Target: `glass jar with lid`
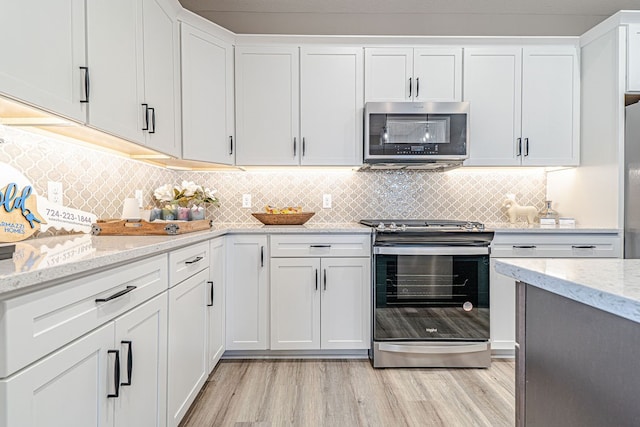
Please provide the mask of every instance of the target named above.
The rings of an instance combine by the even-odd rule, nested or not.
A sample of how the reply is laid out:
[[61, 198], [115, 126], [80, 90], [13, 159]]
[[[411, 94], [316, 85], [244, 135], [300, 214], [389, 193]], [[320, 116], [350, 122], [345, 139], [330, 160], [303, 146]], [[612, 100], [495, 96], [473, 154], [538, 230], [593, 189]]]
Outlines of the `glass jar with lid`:
[[544, 207], [538, 212], [538, 216], [542, 221], [542, 219], [553, 220], [557, 223], [558, 215], [557, 211], [556, 211], [551, 207], [552, 203], [552, 201], [548, 200], [546, 201], [545, 202], [545, 207]]

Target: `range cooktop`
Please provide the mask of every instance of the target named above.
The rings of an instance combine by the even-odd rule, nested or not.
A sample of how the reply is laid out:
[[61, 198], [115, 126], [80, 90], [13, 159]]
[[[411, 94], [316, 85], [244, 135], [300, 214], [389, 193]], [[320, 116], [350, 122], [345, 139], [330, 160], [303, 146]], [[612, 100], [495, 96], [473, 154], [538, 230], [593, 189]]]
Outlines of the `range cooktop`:
[[366, 226], [373, 227], [380, 231], [445, 231], [449, 230], [454, 231], [485, 231], [485, 225], [479, 222], [452, 220], [447, 220], [427, 219], [423, 220], [415, 219], [364, 219], [359, 222]]

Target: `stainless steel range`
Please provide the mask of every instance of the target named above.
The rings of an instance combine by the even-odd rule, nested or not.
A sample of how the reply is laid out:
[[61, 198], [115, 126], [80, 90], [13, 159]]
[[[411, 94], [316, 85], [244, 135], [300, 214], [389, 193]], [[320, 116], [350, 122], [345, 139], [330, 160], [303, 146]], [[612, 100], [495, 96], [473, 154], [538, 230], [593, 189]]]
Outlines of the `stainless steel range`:
[[476, 222], [441, 220], [362, 220], [360, 223], [374, 228], [373, 251], [373, 343], [370, 355], [374, 367], [486, 367], [490, 366], [489, 317], [489, 249], [494, 233]]

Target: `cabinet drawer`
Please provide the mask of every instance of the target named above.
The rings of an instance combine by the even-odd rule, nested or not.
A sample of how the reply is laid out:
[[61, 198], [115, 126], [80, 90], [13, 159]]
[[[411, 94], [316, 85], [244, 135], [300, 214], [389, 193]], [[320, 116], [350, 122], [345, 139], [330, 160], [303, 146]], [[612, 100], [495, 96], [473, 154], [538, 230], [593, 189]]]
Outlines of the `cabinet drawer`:
[[506, 257], [528, 257], [551, 258], [574, 258], [587, 257], [608, 258], [617, 257], [617, 251], [614, 244], [595, 244], [581, 243], [579, 244], [531, 244], [497, 245], [491, 248], [491, 256], [495, 258]]
[[204, 242], [170, 252], [169, 257], [169, 286], [172, 287], [186, 279], [203, 270], [209, 266], [209, 246], [208, 242]]
[[99, 273], [90, 275], [36, 292], [0, 302], [0, 342], [7, 343], [0, 348], [0, 379], [5, 377], [86, 333], [167, 289], [168, 285], [167, 260], [166, 254]]
[[270, 237], [271, 247], [271, 257], [368, 257], [371, 253], [370, 235], [366, 234], [350, 235], [331, 235], [305, 234], [303, 235], [273, 235]]

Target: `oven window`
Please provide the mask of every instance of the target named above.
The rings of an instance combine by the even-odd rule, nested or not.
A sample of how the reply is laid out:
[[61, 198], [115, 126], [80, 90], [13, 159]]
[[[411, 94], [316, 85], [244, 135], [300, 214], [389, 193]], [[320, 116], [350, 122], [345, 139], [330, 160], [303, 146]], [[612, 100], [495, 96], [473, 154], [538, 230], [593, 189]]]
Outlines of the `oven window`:
[[488, 339], [489, 333], [489, 255], [375, 255], [375, 315], [374, 338], [378, 340], [407, 340], [416, 339], [471, 340]]

